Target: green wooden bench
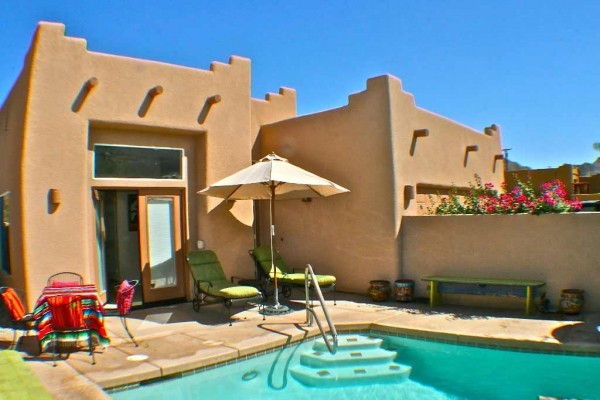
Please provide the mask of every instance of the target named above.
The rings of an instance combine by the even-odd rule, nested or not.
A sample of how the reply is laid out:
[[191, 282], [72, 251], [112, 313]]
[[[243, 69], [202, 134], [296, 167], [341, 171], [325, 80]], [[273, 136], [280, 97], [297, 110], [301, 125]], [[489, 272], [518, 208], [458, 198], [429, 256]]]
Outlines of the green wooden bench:
[[537, 289], [545, 285], [544, 281], [530, 280], [498, 279], [488, 278], [477, 278], [446, 276], [430, 276], [421, 279], [430, 283], [429, 287], [430, 295], [430, 307], [440, 305], [442, 293], [459, 294], [488, 295], [519, 297], [525, 297], [526, 301], [525, 310], [527, 315], [531, 315], [534, 307], [534, 299]]
[[52, 398], [38, 378], [25, 363], [18, 352], [10, 350], [2, 350], [0, 353], [0, 397], [4, 400], [20, 400], [24, 399], [51, 400]]

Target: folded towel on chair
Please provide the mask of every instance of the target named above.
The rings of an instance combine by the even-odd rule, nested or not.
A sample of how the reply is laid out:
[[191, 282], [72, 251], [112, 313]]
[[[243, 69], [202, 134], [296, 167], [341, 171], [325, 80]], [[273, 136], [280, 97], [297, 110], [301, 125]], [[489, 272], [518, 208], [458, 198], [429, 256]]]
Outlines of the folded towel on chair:
[[6, 288], [1, 294], [4, 302], [10, 314], [12, 319], [16, 321], [21, 320], [25, 315], [25, 311], [22, 303], [16, 292], [11, 288]]
[[134, 293], [134, 288], [127, 280], [123, 280], [119, 287], [117, 291], [117, 308], [120, 315], [126, 315], [129, 311], [131, 307]]
[[48, 302], [52, 316], [52, 325], [54, 329], [58, 329], [81, 328], [85, 327], [85, 323], [82, 304], [81, 300], [81, 296], [54, 296], [52, 297], [48, 297]]

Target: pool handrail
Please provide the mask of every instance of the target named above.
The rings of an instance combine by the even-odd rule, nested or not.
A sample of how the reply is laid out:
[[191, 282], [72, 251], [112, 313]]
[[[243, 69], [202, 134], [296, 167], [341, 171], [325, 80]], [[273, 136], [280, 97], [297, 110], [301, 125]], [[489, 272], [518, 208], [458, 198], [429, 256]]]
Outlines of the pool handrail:
[[[312, 326], [313, 321], [316, 321], [318, 327], [328, 349], [331, 354], [335, 354], [338, 346], [338, 335], [327, 306], [325, 303], [322, 293], [311, 264], [307, 264], [305, 271], [305, 286], [306, 304], [307, 320], [306, 322], [308, 326]], [[322, 308], [330, 330], [330, 333], [332, 337], [333, 345], [330, 342], [328, 337], [325, 332], [319, 319], [313, 308], [310, 296], [309, 285], [312, 284], [317, 294], [320, 304]]]

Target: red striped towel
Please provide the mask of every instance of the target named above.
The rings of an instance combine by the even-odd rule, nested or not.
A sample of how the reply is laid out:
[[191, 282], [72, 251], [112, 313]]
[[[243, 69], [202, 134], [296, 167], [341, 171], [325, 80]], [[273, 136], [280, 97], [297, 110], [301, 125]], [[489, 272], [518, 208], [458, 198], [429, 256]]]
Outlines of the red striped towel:
[[125, 279], [120, 285], [117, 292], [117, 305], [118, 311], [120, 315], [126, 315], [130, 310], [134, 293], [134, 287]]
[[55, 329], [78, 329], [86, 327], [85, 323], [81, 299], [81, 296], [66, 296], [53, 296], [47, 298], [48, 303], [52, 317], [52, 327]]

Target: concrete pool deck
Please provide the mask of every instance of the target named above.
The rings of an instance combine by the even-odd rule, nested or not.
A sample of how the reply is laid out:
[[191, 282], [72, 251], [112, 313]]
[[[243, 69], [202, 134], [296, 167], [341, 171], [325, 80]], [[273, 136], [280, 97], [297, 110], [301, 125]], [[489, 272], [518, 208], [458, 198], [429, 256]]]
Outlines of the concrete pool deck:
[[[27, 363], [55, 399], [106, 399], [110, 398], [102, 389], [118, 387], [146, 380], [159, 378], [232, 360], [317, 335], [319, 328], [305, 326], [306, 313], [302, 307], [301, 295], [294, 293], [293, 300], [285, 303], [294, 309], [293, 313], [280, 316], [267, 316], [264, 321], [257, 307], [245, 309], [234, 308], [234, 324], [229, 326], [226, 308], [218, 304], [204, 307], [196, 314], [189, 303], [134, 310], [128, 318], [129, 327], [139, 345], [135, 347], [126, 334], [118, 317], [106, 317], [105, 324], [111, 338], [111, 346], [96, 350], [96, 365], [91, 365], [91, 357], [84, 351], [74, 352], [53, 367], [51, 353], [38, 354], [36, 337], [32, 335], [21, 338], [18, 349]], [[423, 300], [412, 303], [400, 303], [393, 301], [374, 303], [366, 295], [338, 294], [337, 306], [327, 301], [334, 322], [339, 332], [354, 330], [376, 330], [430, 338], [452, 342], [558, 352], [571, 352], [600, 355], [600, 314], [585, 313], [577, 316], [538, 313], [526, 318], [521, 309], [503, 309], [445, 305], [431, 309]], [[12, 339], [12, 331], [0, 330], [0, 345], [5, 349]]]

